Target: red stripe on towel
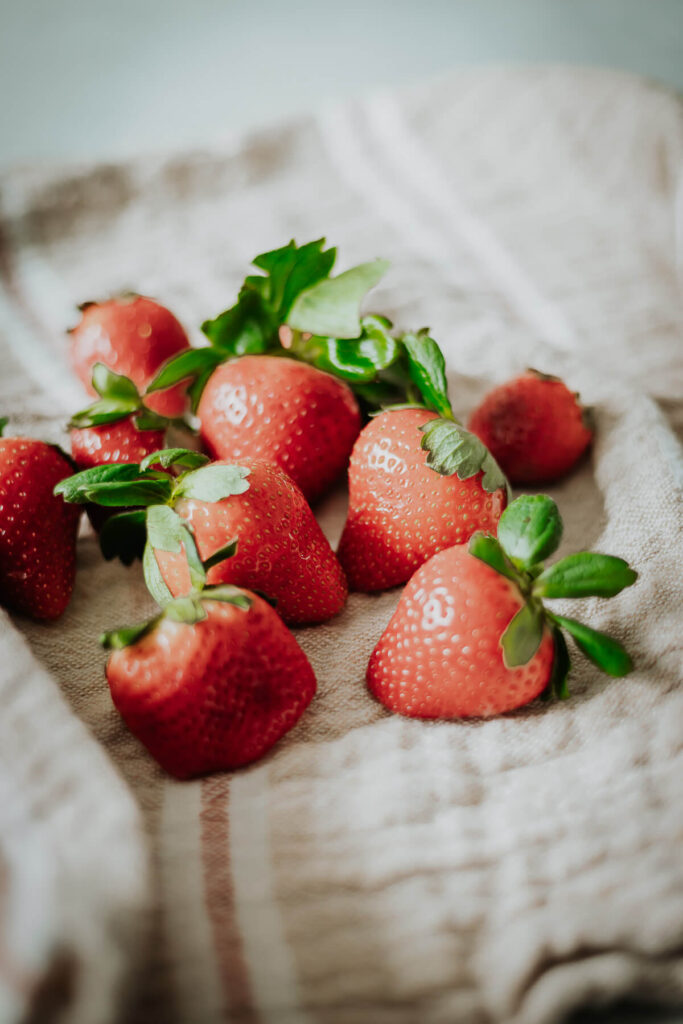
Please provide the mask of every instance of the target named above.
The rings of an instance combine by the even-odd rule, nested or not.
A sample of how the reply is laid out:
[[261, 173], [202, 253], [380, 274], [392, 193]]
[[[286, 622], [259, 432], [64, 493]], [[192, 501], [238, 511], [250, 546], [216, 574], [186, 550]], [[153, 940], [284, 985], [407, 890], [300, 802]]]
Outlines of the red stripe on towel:
[[233, 878], [230, 856], [229, 783], [225, 777], [216, 776], [202, 781], [200, 818], [202, 866], [203, 870], [205, 904], [212, 931], [215, 953], [225, 996], [225, 1018], [244, 1024], [260, 1024], [253, 1002], [250, 982], [238, 923], [236, 919]]

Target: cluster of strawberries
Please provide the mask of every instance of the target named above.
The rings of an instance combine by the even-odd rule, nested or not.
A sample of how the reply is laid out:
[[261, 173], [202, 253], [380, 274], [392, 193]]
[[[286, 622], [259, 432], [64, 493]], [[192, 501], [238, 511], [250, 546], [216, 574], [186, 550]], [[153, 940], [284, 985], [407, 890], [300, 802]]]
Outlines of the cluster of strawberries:
[[[531, 371], [490, 393], [465, 427], [456, 420], [448, 396], [443, 355], [427, 331], [395, 333], [385, 316], [360, 316], [361, 301], [387, 268], [378, 260], [331, 277], [336, 252], [320, 240], [298, 247], [295, 243], [257, 257], [233, 307], [202, 326], [209, 345], [194, 349], [174, 315], [153, 300], [133, 294], [81, 307], [81, 322], [70, 332], [72, 365], [97, 401], [70, 421], [72, 458], [37, 439], [0, 439], [0, 602], [39, 619], [55, 619], [66, 607], [74, 584], [79, 513], [85, 506], [105, 556], [129, 564], [140, 556], [147, 585], [161, 610], [151, 622], [103, 634], [111, 696], [126, 722], [166, 770], [180, 778], [243, 765], [259, 757], [296, 723], [317, 690], [313, 670], [287, 626], [320, 623], [341, 612], [350, 589], [371, 592], [409, 583], [368, 664], [367, 686], [389, 709], [419, 718], [481, 716], [509, 711], [542, 695], [566, 696], [569, 657], [563, 629], [602, 670], [617, 676], [630, 671], [630, 658], [616, 640], [546, 609], [543, 598], [614, 595], [637, 578], [620, 558], [580, 551], [544, 569], [542, 561], [557, 548], [563, 527], [554, 501], [543, 495], [523, 496], [508, 504], [509, 484], [554, 480], [568, 471], [591, 443], [592, 429], [575, 396], [558, 380]], [[332, 487], [348, 466], [350, 508], [337, 555], [323, 534], [309, 505]]]

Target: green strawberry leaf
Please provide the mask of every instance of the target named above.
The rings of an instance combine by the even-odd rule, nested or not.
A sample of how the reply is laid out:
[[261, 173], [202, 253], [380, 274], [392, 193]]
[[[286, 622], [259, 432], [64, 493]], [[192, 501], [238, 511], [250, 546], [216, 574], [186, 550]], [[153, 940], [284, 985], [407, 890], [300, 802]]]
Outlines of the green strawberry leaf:
[[192, 625], [207, 618], [207, 614], [197, 594], [193, 594], [185, 596], [176, 598], [166, 604], [164, 608], [164, 616], [174, 621], [188, 625]]
[[69, 421], [68, 426], [72, 429], [79, 429], [117, 422], [135, 413], [140, 407], [140, 400], [129, 400], [117, 398], [104, 398], [95, 402], [85, 409], [73, 415]]
[[155, 505], [147, 508], [146, 515], [147, 537], [153, 549], [176, 553], [181, 551], [186, 538], [187, 524], [174, 510], [167, 505]]
[[448, 396], [448, 389], [445, 371], [445, 359], [437, 343], [428, 336], [427, 329], [414, 333], [404, 333], [400, 339], [407, 354], [410, 377], [419, 390], [427, 407], [435, 411], [443, 418], [453, 420], [454, 416]]
[[127, 482], [139, 478], [139, 468], [138, 464], [122, 463], [114, 463], [100, 465], [84, 470], [64, 479], [57, 484], [52, 492], [56, 495], [61, 495], [66, 502], [83, 504], [88, 502], [87, 492], [94, 486], [109, 482]]
[[284, 322], [297, 296], [329, 276], [336, 258], [336, 248], [324, 249], [325, 239], [321, 238], [298, 247], [293, 239], [288, 245], [258, 256], [253, 261], [253, 265], [267, 272], [268, 278], [266, 294], [269, 304], [277, 313], [280, 322]]
[[155, 551], [160, 550], [177, 553], [184, 549], [193, 589], [200, 590], [206, 581], [206, 571], [199, 555], [191, 525], [167, 505], [156, 505], [147, 509], [147, 532], [148, 542]]
[[513, 668], [527, 664], [536, 653], [540, 645], [543, 636], [544, 618], [542, 605], [532, 600], [525, 603], [511, 620], [501, 637], [500, 643], [503, 649], [503, 658], [506, 668]]
[[102, 633], [99, 638], [99, 642], [105, 649], [112, 650], [118, 650], [134, 644], [152, 631], [158, 624], [161, 620], [162, 616], [158, 615], [152, 619], [145, 623], [131, 627], [125, 627]]
[[622, 645], [612, 638], [573, 619], [558, 615], [554, 613], [548, 613], [552, 621], [569, 632], [579, 647], [594, 664], [607, 674], [614, 677], [622, 677], [628, 674], [633, 667], [631, 658]]
[[175, 466], [191, 469], [195, 469], [207, 464], [210, 460], [208, 456], [196, 451], [182, 448], [169, 448], [159, 450], [145, 457], [140, 464], [140, 470], [144, 471], [155, 465], [159, 465], [166, 469]]
[[205, 587], [201, 595], [201, 601], [214, 600], [229, 603], [248, 611], [252, 604], [252, 602], [248, 595], [242, 590], [234, 586], [226, 584]]
[[216, 502], [230, 496], [244, 493], [249, 487], [248, 477], [250, 473], [250, 469], [236, 465], [228, 465], [213, 463], [186, 474], [180, 480], [176, 487], [174, 494], [175, 498], [185, 497], [210, 502]]
[[321, 345], [322, 351], [315, 360], [316, 366], [348, 381], [361, 383], [373, 381], [379, 372], [393, 363], [400, 355], [400, 346], [390, 334], [382, 334], [374, 328], [371, 334], [366, 334], [364, 326], [362, 336], [356, 339], [317, 338], [313, 339]]
[[496, 538], [489, 534], [478, 531], [470, 539], [468, 548], [469, 553], [486, 564], [498, 573], [519, 585], [520, 580], [518, 572], [508, 559]]
[[554, 656], [550, 679], [548, 685], [541, 696], [545, 699], [555, 698], [562, 700], [568, 699], [570, 695], [567, 680], [571, 665], [568, 649], [563, 633], [557, 626], [553, 625], [551, 630], [554, 644]]
[[389, 262], [379, 259], [355, 267], [333, 278], [326, 278], [302, 292], [296, 297], [286, 318], [286, 323], [293, 329], [317, 335], [347, 339], [356, 338], [361, 334], [360, 305], [367, 292], [376, 285], [389, 267]]
[[208, 573], [211, 568], [234, 556], [237, 550], [238, 544], [237, 539], [233, 539], [227, 544], [217, 550], [208, 558], [203, 561], [204, 570]]
[[[136, 429], [141, 431], [150, 430], [164, 430], [170, 425], [172, 421], [165, 417], [143, 406], [140, 412], [135, 415], [134, 420]], [[183, 424], [188, 430], [187, 424]]]
[[148, 541], [145, 546], [142, 563], [143, 567], [143, 573], [146, 585], [149, 592], [155, 601], [163, 608], [173, 597], [163, 578], [151, 543]]
[[104, 399], [117, 400], [132, 402], [139, 406], [140, 402], [140, 395], [134, 382], [127, 377], [116, 373], [101, 362], [94, 363], [92, 375], [92, 385], [95, 391]]
[[637, 573], [633, 571], [625, 560], [617, 557], [590, 552], [579, 552], [566, 557], [545, 570], [536, 580], [533, 590], [539, 596], [550, 598], [577, 598], [590, 596], [611, 597], [636, 582]]
[[224, 358], [222, 354], [210, 347], [186, 350], [164, 363], [157, 375], [147, 387], [145, 394], [163, 390], [190, 378], [195, 378], [208, 371], [209, 375]]
[[279, 324], [276, 314], [270, 309], [261, 293], [260, 283], [266, 279], [251, 277], [247, 278], [239, 294], [236, 304], [213, 319], [205, 321], [201, 327], [204, 334], [209, 338], [215, 353], [221, 355], [221, 361], [228, 357], [249, 354], [260, 354], [279, 346], [278, 331]]
[[448, 476], [455, 474], [463, 481], [482, 471], [482, 485], [487, 492], [492, 492], [499, 488], [508, 488], [507, 480], [489, 451], [480, 440], [461, 425], [451, 420], [439, 418], [429, 421], [420, 428], [424, 435], [420, 446], [428, 452], [427, 465], [436, 472]]
[[511, 503], [502, 514], [497, 529], [498, 538], [507, 555], [517, 565], [526, 569], [543, 560], [555, 551], [559, 544], [563, 530], [563, 524], [555, 502], [546, 495], [522, 495]]
[[84, 490], [85, 500], [101, 506], [108, 507], [152, 506], [165, 502], [170, 498], [172, 485], [169, 479], [148, 478], [123, 482], [116, 481], [93, 484]]
[[9, 422], [9, 418], [5, 417], [0, 417], [0, 437], [2, 437], [5, 428]]
[[100, 548], [105, 559], [110, 560], [117, 558], [125, 565], [130, 565], [137, 559], [143, 556], [146, 538], [146, 518], [144, 508], [116, 514], [107, 519], [101, 529], [99, 535]]

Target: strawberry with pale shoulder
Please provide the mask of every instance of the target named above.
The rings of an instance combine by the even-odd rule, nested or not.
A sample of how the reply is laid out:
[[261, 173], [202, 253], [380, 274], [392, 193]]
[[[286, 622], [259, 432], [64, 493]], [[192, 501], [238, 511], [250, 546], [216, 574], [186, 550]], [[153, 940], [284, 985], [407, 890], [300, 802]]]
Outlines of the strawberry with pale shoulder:
[[518, 708], [544, 693], [561, 698], [568, 697], [567, 678], [571, 662], [563, 632], [568, 632], [582, 651], [605, 673], [619, 678], [631, 671], [631, 659], [618, 641], [575, 620], [555, 613], [543, 605], [546, 598], [612, 597], [636, 581], [637, 575], [621, 558], [590, 552], [573, 553], [545, 569], [542, 562], [557, 549], [563, 526], [555, 503], [545, 495], [521, 496], [505, 510], [498, 525], [498, 538], [479, 532], [465, 545], [450, 547], [431, 558], [412, 577], [391, 620], [371, 656], [367, 672], [368, 689], [389, 709], [411, 717], [432, 718], [486, 717]]

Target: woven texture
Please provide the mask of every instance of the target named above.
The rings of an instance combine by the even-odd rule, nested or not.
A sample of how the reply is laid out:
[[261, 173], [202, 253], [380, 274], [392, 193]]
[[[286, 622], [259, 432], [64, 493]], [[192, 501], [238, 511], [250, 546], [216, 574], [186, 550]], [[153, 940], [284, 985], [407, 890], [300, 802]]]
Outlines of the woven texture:
[[[428, 323], [446, 353], [455, 408], [465, 415], [487, 388], [529, 365], [564, 376], [596, 408], [598, 435], [591, 457], [552, 493], [565, 516], [565, 549], [592, 547], [626, 557], [641, 575], [638, 584], [611, 602], [582, 602], [581, 618], [623, 640], [637, 664], [626, 680], [608, 680], [577, 657], [570, 700], [485, 722], [428, 724], [389, 716], [364, 689], [364, 666], [400, 595], [353, 596], [338, 620], [296, 634], [319, 676], [319, 695], [298, 726], [259, 764], [238, 773], [181, 785], [165, 777], [122, 725], [109, 700], [96, 638], [103, 628], [136, 621], [151, 609], [137, 568], [106, 564], [87, 530], [80, 541], [76, 595], [62, 620], [49, 626], [3, 617], [0, 635], [0, 1020], [13, 1024], [30, 1012], [41, 1022], [62, 1006], [66, 1023], [302, 1024], [554, 1024], [574, 1006], [624, 997], [683, 1002], [683, 695], [679, 687], [682, 663], [683, 463], [674, 430], [683, 409], [682, 318], [676, 260], [676, 193], [683, 160], [683, 120], [678, 99], [628, 76], [566, 69], [464, 73], [398, 96], [383, 95], [204, 153], [66, 171], [31, 167], [2, 178], [1, 400], [14, 432], [63, 440], [62, 424], [85, 399], [66, 364], [63, 335], [76, 302], [129, 287], [160, 298], [190, 326], [230, 304], [251, 256], [287, 241], [327, 235], [347, 265], [377, 256], [390, 257], [393, 267], [372, 302], [404, 328]], [[316, 510], [331, 540], [338, 539], [346, 509], [342, 489]]]

